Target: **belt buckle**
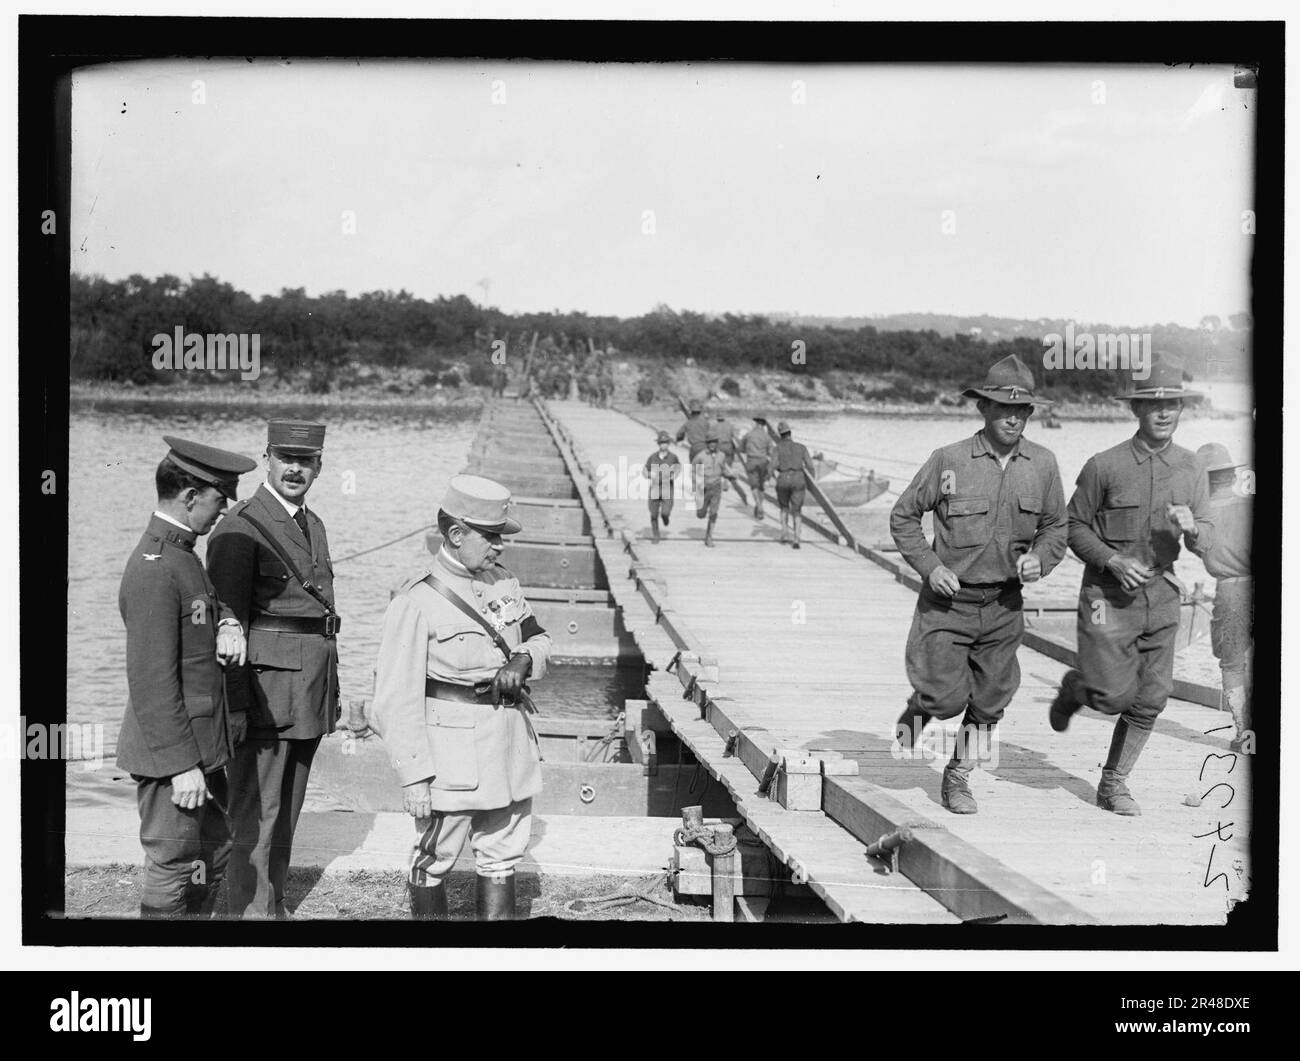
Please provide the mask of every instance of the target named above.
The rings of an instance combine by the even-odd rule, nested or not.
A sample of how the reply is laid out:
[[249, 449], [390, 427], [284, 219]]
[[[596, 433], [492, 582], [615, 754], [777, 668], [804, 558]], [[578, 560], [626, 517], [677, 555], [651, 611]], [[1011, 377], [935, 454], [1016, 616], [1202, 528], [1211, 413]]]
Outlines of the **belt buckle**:
[[339, 631], [341, 624], [341, 620], [339, 616], [331, 614], [325, 617], [324, 624], [324, 636], [329, 637], [335, 637]]

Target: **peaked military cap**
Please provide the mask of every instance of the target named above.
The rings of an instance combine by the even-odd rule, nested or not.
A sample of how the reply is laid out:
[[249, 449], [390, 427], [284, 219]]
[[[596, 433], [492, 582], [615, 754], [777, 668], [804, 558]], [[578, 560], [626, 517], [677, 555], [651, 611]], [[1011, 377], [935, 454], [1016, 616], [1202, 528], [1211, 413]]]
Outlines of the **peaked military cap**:
[[255, 461], [236, 453], [172, 436], [163, 436], [163, 441], [170, 447], [167, 457], [176, 465], [193, 476], [218, 488], [221, 493], [232, 501], [237, 499], [238, 476], [258, 467]]
[[300, 420], [282, 419], [273, 419], [268, 421], [268, 431], [267, 446], [293, 454], [313, 455], [322, 453], [326, 426], [321, 423]]
[[1050, 400], [1034, 397], [1034, 379], [1028, 367], [1016, 355], [1009, 355], [991, 366], [982, 385], [969, 387], [961, 393], [963, 397], [984, 398], [1007, 405], [1025, 404], [1037, 406], [1047, 406], [1055, 403]]
[[450, 516], [474, 528], [488, 533], [513, 534], [522, 531], [522, 525], [508, 515], [511, 499], [510, 489], [497, 482], [477, 475], [459, 474], [452, 477], [439, 508]]
[[1130, 371], [1128, 384], [1124, 392], [1115, 396], [1116, 400], [1129, 401], [1136, 399], [1170, 399], [1201, 398], [1202, 393], [1186, 388], [1183, 378], [1183, 363], [1174, 358], [1158, 355], [1149, 367], [1147, 377], [1141, 380], [1135, 376], [1135, 370]]

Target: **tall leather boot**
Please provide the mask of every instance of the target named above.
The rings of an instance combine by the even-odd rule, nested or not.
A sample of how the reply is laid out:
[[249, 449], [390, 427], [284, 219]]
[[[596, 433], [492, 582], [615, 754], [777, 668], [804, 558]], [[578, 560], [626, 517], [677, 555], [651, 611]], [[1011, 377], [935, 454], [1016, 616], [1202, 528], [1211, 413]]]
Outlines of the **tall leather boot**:
[[448, 902], [445, 884], [441, 883], [430, 886], [418, 886], [408, 882], [408, 887], [412, 920], [421, 921], [448, 921]]
[[1128, 790], [1126, 780], [1140, 756], [1150, 734], [1150, 730], [1140, 730], [1133, 727], [1121, 715], [1116, 722], [1108, 757], [1102, 772], [1102, 778], [1097, 790], [1096, 803], [1101, 808], [1123, 816], [1141, 816], [1141, 809]]
[[504, 877], [490, 877], [476, 874], [476, 918], [483, 921], [500, 920], [515, 920], [516, 876], [512, 873]]

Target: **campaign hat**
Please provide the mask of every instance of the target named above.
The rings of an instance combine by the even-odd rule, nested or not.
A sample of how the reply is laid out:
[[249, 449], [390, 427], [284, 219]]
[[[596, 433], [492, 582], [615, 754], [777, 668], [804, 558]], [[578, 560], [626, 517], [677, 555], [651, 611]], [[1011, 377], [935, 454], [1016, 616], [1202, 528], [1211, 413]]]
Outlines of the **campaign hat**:
[[783, 420], [778, 422], [777, 427], [777, 431], [778, 435], [786, 435], [791, 433], [791, 429], [786, 421]]
[[1187, 388], [1184, 383], [1182, 362], [1167, 355], [1156, 355], [1145, 378], [1140, 379], [1135, 376], [1136, 370], [1131, 370], [1126, 388], [1121, 394], [1115, 396], [1115, 400], [1128, 401], [1139, 399], [1187, 399], [1203, 397], [1202, 393]]
[[1050, 400], [1035, 397], [1033, 375], [1027, 366], [1016, 355], [1008, 355], [990, 366], [983, 384], [969, 387], [962, 392], [963, 397], [983, 398], [1007, 405], [1023, 404], [1037, 406], [1047, 406], [1055, 403]]
[[475, 529], [489, 533], [514, 534], [522, 531], [522, 525], [508, 514], [512, 502], [510, 490], [499, 482], [476, 475], [462, 473], [452, 477], [440, 506], [441, 511]]
[[698, 399], [691, 399], [688, 405], [688, 414], [697, 414], [703, 412], [703, 403]]
[[322, 452], [326, 426], [322, 423], [301, 420], [285, 419], [272, 419], [267, 422], [268, 429], [267, 446], [287, 453], [301, 455], [317, 455]]
[[705, 438], [706, 443], [709, 442], [720, 442], [720, 432], [715, 428], [709, 428], [706, 433]]
[[169, 447], [168, 458], [176, 465], [191, 475], [218, 488], [220, 492], [230, 500], [236, 500], [239, 475], [252, 471], [258, 466], [256, 461], [238, 454], [200, 443], [171, 436], [163, 436], [163, 440]]
[[665, 430], [660, 430], [657, 435], [656, 440], [657, 443], [671, 443], [673, 440], [671, 435]]
[[1227, 447], [1220, 443], [1211, 442], [1203, 445], [1197, 449], [1196, 454], [1203, 471], [1207, 474], [1216, 472], [1232, 470], [1244, 466], [1244, 462], [1234, 462]]

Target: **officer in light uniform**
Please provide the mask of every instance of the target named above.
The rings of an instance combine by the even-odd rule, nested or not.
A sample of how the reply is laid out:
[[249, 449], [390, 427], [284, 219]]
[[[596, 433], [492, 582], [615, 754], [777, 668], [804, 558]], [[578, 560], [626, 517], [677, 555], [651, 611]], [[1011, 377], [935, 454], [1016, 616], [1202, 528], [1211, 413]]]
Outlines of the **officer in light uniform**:
[[120, 585], [119, 606], [127, 632], [126, 663], [129, 699], [120, 730], [117, 765], [136, 780], [141, 842], [146, 858], [142, 918], [166, 918], [209, 913], [230, 854], [230, 835], [225, 817], [227, 790], [223, 768], [234, 754], [223, 686], [222, 665], [245, 661], [245, 639], [238, 619], [216, 593], [193, 549], [198, 538], [210, 531], [236, 493], [238, 476], [255, 468], [256, 462], [236, 454], [178, 438], [164, 437], [171, 449], [155, 471], [158, 502], [143, 536], [128, 560]]
[[1067, 729], [1072, 715], [1083, 705], [1117, 717], [1096, 797], [1098, 807], [1122, 816], [1142, 814], [1126, 783], [1173, 688], [1173, 668], [1181, 595], [1173, 567], [1182, 543], [1203, 558], [1214, 546], [1215, 528], [1208, 484], [1195, 454], [1172, 442], [1185, 399], [1200, 396], [1184, 386], [1181, 363], [1158, 357], [1144, 380], [1134, 376], [1120, 400], [1128, 403], [1139, 425], [1135, 436], [1088, 459], [1080, 473], [1068, 509], [1068, 546], [1085, 565], [1077, 616], [1078, 670], [1068, 670], [1049, 710], [1049, 723], [1058, 733]]
[[527, 849], [531, 827], [531, 803], [542, 787], [539, 748], [528, 714], [532, 707], [523, 682], [543, 678], [552, 641], [524, 599], [518, 580], [496, 562], [503, 547], [501, 535], [519, 533], [521, 525], [508, 515], [511, 494], [504, 486], [479, 476], [459, 475], [452, 478], [437, 517], [444, 541], [430, 566], [402, 586], [388, 607], [380, 643], [371, 723], [384, 741], [404, 792], [404, 806], [415, 819], [417, 835], [409, 875], [412, 915], [417, 919], [442, 919], [448, 915], [444, 880], [468, 838], [474, 851], [477, 871], [477, 909], [480, 920], [512, 919], [515, 911], [515, 868]]

